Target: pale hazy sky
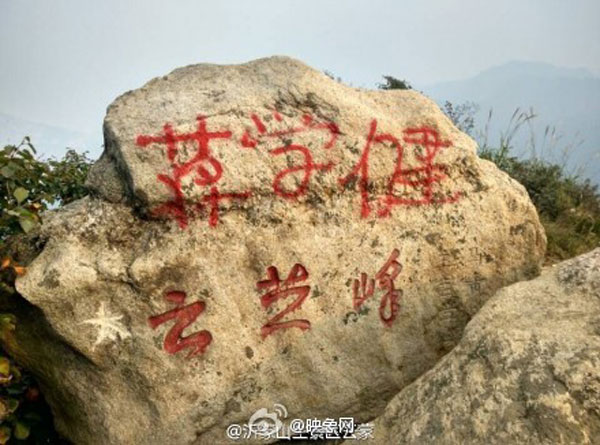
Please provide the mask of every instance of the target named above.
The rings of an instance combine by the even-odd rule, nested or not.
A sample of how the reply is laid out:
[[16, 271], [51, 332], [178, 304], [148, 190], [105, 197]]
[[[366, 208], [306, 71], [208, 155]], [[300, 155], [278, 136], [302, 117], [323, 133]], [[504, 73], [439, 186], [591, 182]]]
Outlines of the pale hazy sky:
[[237, 63], [269, 55], [282, 54], [298, 58], [317, 68], [330, 71], [356, 86], [373, 87], [384, 73], [404, 78], [417, 85], [469, 77], [486, 68], [512, 60], [542, 61], [565, 67], [584, 67], [600, 75], [600, 0], [407, 0], [245, 0], [149, 1], [117, 0], [0, 0], [0, 112], [34, 121], [86, 132], [99, 132], [106, 107], [115, 97], [179, 66], [202, 62]]

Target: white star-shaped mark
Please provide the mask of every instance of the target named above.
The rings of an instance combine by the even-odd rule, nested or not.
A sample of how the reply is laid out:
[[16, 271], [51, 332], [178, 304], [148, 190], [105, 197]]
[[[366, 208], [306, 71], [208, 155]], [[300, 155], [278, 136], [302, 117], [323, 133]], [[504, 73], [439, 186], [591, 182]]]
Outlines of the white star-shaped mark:
[[127, 328], [119, 321], [123, 318], [123, 315], [116, 316], [106, 311], [105, 306], [105, 302], [101, 302], [100, 306], [96, 314], [96, 318], [92, 318], [79, 323], [82, 324], [89, 324], [98, 327], [99, 329], [97, 338], [92, 348], [93, 351], [96, 346], [100, 344], [107, 339], [114, 342], [118, 339], [122, 340], [131, 337], [131, 335]]

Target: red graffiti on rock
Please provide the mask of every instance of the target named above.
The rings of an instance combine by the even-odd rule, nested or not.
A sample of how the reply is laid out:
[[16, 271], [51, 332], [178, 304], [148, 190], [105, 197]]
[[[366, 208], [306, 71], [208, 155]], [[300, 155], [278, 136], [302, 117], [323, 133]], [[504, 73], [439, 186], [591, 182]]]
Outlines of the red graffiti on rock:
[[204, 311], [206, 306], [204, 302], [198, 301], [184, 306], [187, 295], [184, 291], [172, 291], [165, 294], [165, 299], [170, 303], [175, 304], [175, 308], [162, 314], [149, 317], [148, 321], [151, 328], [155, 329], [159, 326], [171, 320], [175, 320], [174, 326], [169, 330], [164, 339], [163, 347], [166, 352], [170, 354], [174, 354], [184, 349], [189, 349], [188, 358], [205, 353], [206, 349], [212, 341], [212, 336], [210, 332], [205, 329], [182, 338], [183, 331], [194, 322]]
[[[416, 154], [415, 157], [419, 163], [418, 167], [408, 168], [404, 167], [405, 148], [397, 137], [389, 133], [377, 133], [377, 120], [372, 119], [369, 131], [360, 159], [349, 174], [338, 181], [343, 187], [354, 181], [358, 181], [358, 188], [361, 195], [361, 217], [365, 218], [369, 216], [372, 210], [369, 192], [371, 185], [369, 178], [369, 158], [374, 144], [390, 144], [396, 151], [396, 162], [394, 172], [387, 184], [387, 194], [378, 202], [381, 206], [377, 214], [380, 217], [385, 217], [390, 215], [392, 207], [398, 205], [415, 206], [456, 202], [460, 196], [458, 192], [449, 197], [438, 198], [434, 197], [433, 185], [445, 179], [446, 165], [433, 163], [435, 158], [442, 148], [451, 147], [451, 142], [441, 140], [437, 131], [429, 127], [410, 128], [403, 131], [403, 142], [408, 145], [419, 147], [425, 151], [424, 155]], [[418, 198], [397, 196], [395, 188], [399, 185], [414, 190], [421, 194]]]
[[[277, 173], [272, 184], [275, 195], [288, 200], [296, 200], [307, 193], [310, 179], [313, 173], [317, 171], [330, 171], [334, 166], [334, 162], [320, 163], [314, 163], [313, 155], [309, 148], [301, 144], [290, 142], [269, 151], [270, 155], [275, 156], [293, 153], [301, 155], [303, 163], [291, 166]], [[246, 129], [240, 141], [243, 148], [256, 148], [260, 141], [271, 139], [281, 139], [302, 133], [324, 131], [329, 134], [329, 138], [321, 147], [327, 150], [335, 146], [339, 133], [339, 127], [334, 123], [329, 121], [321, 122], [316, 122], [311, 114], [304, 114], [300, 125], [287, 128], [269, 131], [261, 118], [256, 114], [252, 114], [251, 117], [257, 134], [251, 135], [250, 130]], [[294, 189], [289, 189], [283, 186], [284, 179], [291, 175], [293, 179], [297, 173], [301, 173], [301, 178]], [[285, 118], [277, 111], [273, 111], [273, 116], [276, 122], [283, 122]]]
[[[329, 171], [335, 165], [331, 162], [324, 164], [315, 164], [310, 150], [304, 146], [291, 144], [286, 146], [280, 147], [275, 149], [270, 152], [271, 155], [276, 155], [285, 154], [293, 152], [300, 153], [304, 159], [304, 163], [284, 169], [276, 175], [273, 184], [273, 189], [275, 194], [283, 198], [293, 200], [307, 193], [308, 186], [312, 172], [320, 170]], [[303, 172], [302, 179], [295, 189], [291, 190], [285, 188], [282, 183], [284, 178], [289, 175], [292, 175], [298, 172]]]
[[[249, 148], [256, 148], [259, 143], [262, 139], [281, 138], [306, 132], [310, 132], [323, 131], [329, 134], [329, 138], [323, 145], [323, 149], [330, 149], [334, 147], [340, 133], [338, 125], [330, 121], [316, 122], [313, 116], [307, 113], [303, 114], [301, 124], [287, 128], [269, 131], [261, 118], [255, 112], [250, 116], [255, 126], [256, 134], [252, 135], [249, 129], [245, 130], [240, 141], [242, 147]], [[277, 110], [272, 111], [273, 116], [277, 122], [282, 122], [285, 120]]]
[[[356, 186], [360, 196], [360, 214], [362, 219], [372, 215], [381, 218], [389, 217], [396, 206], [412, 207], [454, 203], [460, 199], [461, 192], [443, 194], [438, 185], [447, 178], [447, 166], [435, 161], [441, 151], [451, 146], [451, 142], [441, 138], [437, 130], [427, 126], [406, 128], [399, 137], [379, 130], [377, 120], [373, 119], [370, 123], [363, 149], [358, 160], [349, 173], [338, 180], [341, 187], [352, 188]], [[171, 199], [151, 210], [154, 215], [164, 215], [175, 219], [182, 229], [188, 226], [190, 217], [200, 212], [208, 216], [208, 222], [211, 227], [217, 226], [224, 201], [237, 202], [249, 199], [252, 195], [251, 190], [220, 193], [218, 184], [224, 173], [223, 165], [211, 152], [210, 145], [213, 140], [232, 140], [232, 132], [228, 130], [208, 131], [206, 118], [198, 116], [196, 131], [177, 133], [169, 123], [165, 124], [161, 133], [156, 135], [138, 135], [135, 143], [140, 147], [158, 146], [164, 149], [171, 171], [167, 174], [157, 174], [157, 180], [169, 189]], [[250, 119], [251, 123], [238, 140], [242, 148], [258, 150], [263, 142], [275, 140], [275, 147], [268, 150], [269, 156], [286, 158], [288, 166], [275, 173], [271, 184], [274, 195], [285, 200], [295, 201], [308, 194], [311, 179], [317, 172], [331, 172], [336, 164], [331, 158], [331, 149], [335, 147], [341, 133], [337, 125], [330, 121], [317, 121], [311, 114], [305, 113], [298, 122], [287, 125], [288, 117], [275, 110], [270, 110], [271, 116], [251, 114]], [[374, 147], [391, 148], [395, 151], [393, 171], [382, 185], [384, 189], [378, 198], [374, 198], [374, 184], [369, 176]], [[184, 178], [186, 185], [192, 184], [206, 188], [194, 203], [184, 196]], [[322, 142], [319, 153], [310, 148], [311, 144], [297, 140], [302, 133], [306, 137], [315, 137]], [[324, 160], [316, 161], [323, 153], [327, 155]], [[192, 155], [187, 153], [192, 146]]]
[[[136, 144], [141, 147], [146, 147], [150, 145], [158, 145], [166, 147], [167, 158], [170, 163], [171, 175], [159, 174], [156, 178], [168, 187], [172, 195], [172, 199], [153, 210], [154, 215], [165, 215], [170, 216], [177, 220], [181, 229], [188, 226], [190, 209], [188, 208], [182, 187], [184, 178], [190, 175], [194, 175], [193, 182], [200, 186], [211, 186], [210, 194], [202, 200], [210, 205], [210, 211], [209, 224], [214, 227], [218, 224], [218, 203], [224, 199], [247, 199], [251, 192], [219, 194], [215, 184], [221, 179], [223, 172], [222, 164], [212, 155], [210, 148], [210, 141], [214, 139], [228, 139], [232, 136], [230, 131], [222, 131], [212, 132], [207, 130], [206, 119], [200, 115], [197, 119], [197, 131], [188, 133], [176, 133], [173, 129], [171, 124], [165, 124], [163, 128], [163, 134], [154, 136], [146, 135], [139, 135], [136, 140]], [[189, 160], [178, 160], [181, 144], [193, 142], [197, 151]], [[197, 210], [203, 209], [203, 203], [196, 203], [193, 207]]]
[[[399, 308], [399, 300], [402, 294], [401, 290], [395, 288], [395, 280], [402, 270], [402, 266], [397, 260], [399, 253], [399, 249], [394, 249], [392, 253], [382, 268], [377, 273], [374, 278], [369, 278], [365, 272], [361, 273], [360, 279], [355, 279], [353, 283], [353, 308], [358, 311], [365, 301], [375, 295], [375, 282], [379, 289], [385, 292], [381, 300], [379, 308], [379, 313], [381, 321], [388, 327], [392, 325], [397, 315]], [[389, 313], [386, 316], [386, 307]]]
[[300, 308], [302, 304], [309, 294], [311, 286], [307, 285], [297, 286], [296, 284], [304, 281], [308, 279], [309, 275], [305, 267], [297, 262], [292, 268], [286, 279], [282, 282], [279, 276], [278, 269], [274, 266], [267, 267], [267, 279], [259, 281], [257, 284], [258, 291], [268, 291], [261, 296], [261, 304], [263, 308], [267, 309], [279, 300], [294, 294], [297, 298], [284, 309], [271, 318], [267, 322], [261, 329], [261, 335], [263, 339], [277, 330], [294, 327], [304, 330], [310, 329], [310, 322], [305, 319], [297, 319], [285, 321], [279, 321], [291, 312]]
[[[450, 141], [442, 140], [436, 130], [426, 127], [408, 128], [403, 131], [403, 140], [405, 144], [422, 148], [425, 153], [415, 155], [420, 165], [413, 168], [405, 168], [402, 163], [403, 150], [399, 150], [396, 169], [388, 185], [388, 193], [384, 198], [385, 207], [379, 211], [379, 216], [389, 216], [392, 206], [399, 205], [414, 206], [457, 202], [461, 195], [458, 191], [448, 197], [441, 197], [435, 198], [433, 190], [434, 184], [439, 183], [446, 178], [446, 166], [434, 162], [435, 158], [443, 148], [451, 147]], [[396, 196], [394, 189], [398, 184], [419, 190], [422, 195], [418, 198], [405, 198]]]

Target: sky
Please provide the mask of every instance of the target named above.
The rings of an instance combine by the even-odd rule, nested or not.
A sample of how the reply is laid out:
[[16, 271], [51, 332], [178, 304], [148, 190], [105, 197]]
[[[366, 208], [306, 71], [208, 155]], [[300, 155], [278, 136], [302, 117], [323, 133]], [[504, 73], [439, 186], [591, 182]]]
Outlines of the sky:
[[0, 0], [0, 112], [24, 119], [86, 133], [100, 132], [106, 108], [117, 96], [177, 67], [204, 62], [229, 64], [277, 54], [298, 58], [318, 69], [327, 70], [356, 87], [374, 87], [385, 73], [407, 80], [416, 86], [469, 77], [487, 68], [513, 60], [542, 61], [565, 67], [583, 67], [600, 76], [600, 1], [596, 0], [453, 0], [335, 0], [175, 0], [167, 1], [101, 0]]

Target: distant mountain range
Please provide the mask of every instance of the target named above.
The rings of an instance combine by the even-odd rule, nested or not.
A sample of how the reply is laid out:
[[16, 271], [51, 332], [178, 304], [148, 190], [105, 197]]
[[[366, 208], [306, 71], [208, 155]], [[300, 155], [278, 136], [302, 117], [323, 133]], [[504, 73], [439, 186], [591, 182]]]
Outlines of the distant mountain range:
[[[515, 155], [530, 156], [535, 148], [536, 155], [552, 161], [565, 164], [570, 172], [578, 172], [600, 185], [600, 78], [585, 69], [574, 69], [558, 67], [543, 63], [529, 62], [511, 62], [487, 70], [469, 79], [435, 84], [418, 88], [442, 106], [447, 100], [456, 105], [470, 101], [478, 105], [479, 109], [475, 116], [477, 129], [482, 130], [488, 121], [489, 110], [493, 110], [489, 121], [488, 138], [489, 145], [497, 145], [501, 132], [506, 132], [511, 117], [517, 108], [523, 111], [533, 110], [537, 117], [531, 121], [531, 127], [523, 125], [513, 140]], [[482, 140], [476, 129], [475, 139]], [[533, 134], [534, 142], [530, 142]]]
[[89, 134], [78, 132], [72, 130], [29, 121], [12, 116], [4, 113], [0, 113], [0, 147], [9, 144], [15, 145], [20, 143], [25, 136], [29, 136], [33, 145], [38, 153], [45, 158], [51, 157], [62, 158], [68, 148], [76, 149], [79, 152], [88, 151], [91, 158], [95, 159], [101, 154], [102, 148], [101, 149], [102, 140], [100, 134]]

